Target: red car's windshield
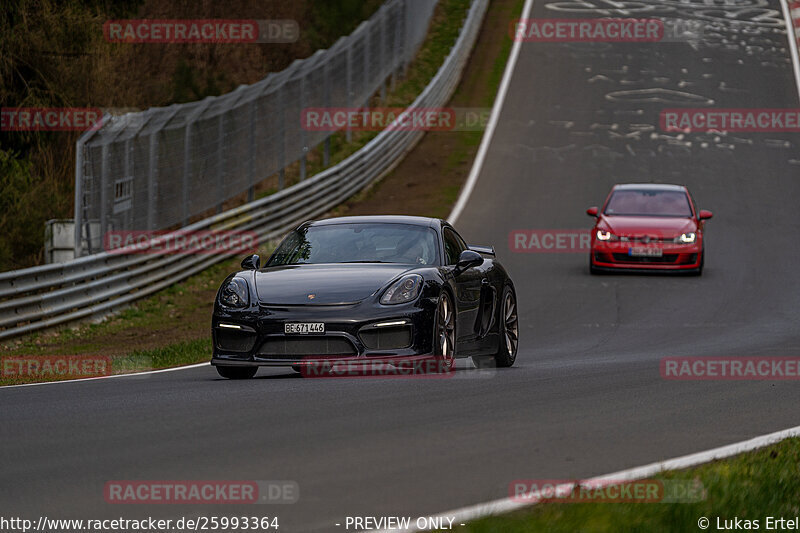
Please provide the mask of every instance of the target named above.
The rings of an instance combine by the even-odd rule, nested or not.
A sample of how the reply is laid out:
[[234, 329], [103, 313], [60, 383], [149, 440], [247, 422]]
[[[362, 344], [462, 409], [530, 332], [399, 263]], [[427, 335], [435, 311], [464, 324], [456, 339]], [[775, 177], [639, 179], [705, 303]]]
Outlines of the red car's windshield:
[[688, 197], [683, 191], [625, 190], [618, 190], [613, 193], [606, 206], [604, 214], [609, 215], [648, 216], [692, 217], [692, 212]]

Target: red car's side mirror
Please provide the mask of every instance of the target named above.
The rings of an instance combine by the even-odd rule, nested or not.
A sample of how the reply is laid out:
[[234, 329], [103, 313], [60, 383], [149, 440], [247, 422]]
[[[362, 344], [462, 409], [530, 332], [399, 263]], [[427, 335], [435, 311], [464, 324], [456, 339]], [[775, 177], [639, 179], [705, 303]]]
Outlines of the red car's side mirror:
[[595, 217], [599, 216], [598, 215], [598, 207], [591, 207], [586, 210], [587, 215]]
[[705, 220], [710, 219], [713, 217], [713, 213], [711, 211], [705, 210], [700, 210], [699, 213], [698, 219], [701, 220]]

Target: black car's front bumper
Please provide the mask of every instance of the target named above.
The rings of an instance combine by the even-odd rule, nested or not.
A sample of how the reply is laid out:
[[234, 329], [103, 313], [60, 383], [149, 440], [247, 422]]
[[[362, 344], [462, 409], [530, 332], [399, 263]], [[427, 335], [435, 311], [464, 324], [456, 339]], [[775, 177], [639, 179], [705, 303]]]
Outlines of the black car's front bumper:
[[[391, 361], [395, 360], [410, 361], [429, 357], [433, 352], [433, 328], [436, 305], [436, 299], [422, 298], [412, 304], [389, 306], [361, 302], [351, 305], [257, 306], [244, 310], [232, 310], [216, 307], [212, 321], [213, 355], [211, 364], [218, 366], [298, 366], [334, 362], [363, 363], [378, 360]], [[321, 323], [325, 323], [325, 334], [285, 334], [285, 323]]]

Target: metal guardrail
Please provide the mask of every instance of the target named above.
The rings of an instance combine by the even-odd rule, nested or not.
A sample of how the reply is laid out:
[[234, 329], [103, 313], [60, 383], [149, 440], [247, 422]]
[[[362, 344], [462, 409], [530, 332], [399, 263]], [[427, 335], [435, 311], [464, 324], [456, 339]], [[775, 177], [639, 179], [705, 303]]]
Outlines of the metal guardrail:
[[[221, 211], [224, 202], [245, 193], [252, 202], [256, 185], [266, 177], [277, 176], [277, 188], [283, 190], [285, 169], [297, 162], [301, 181], [306, 178], [307, 155], [321, 144], [324, 167], [329, 165], [331, 131], [303, 126], [303, 110], [309, 108], [359, 108], [367, 105], [374, 94], [385, 95], [387, 83], [393, 85], [424, 40], [436, 2], [429, 0], [385, 0], [376, 12], [348, 35], [337, 40], [332, 46], [249, 85], [243, 85], [226, 94], [197, 101], [120, 115], [104, 114], [100, 127], [86, 132], [76, 144], [74, 257], [103, 250], [93, 241], [110, 230], [158, 230], [187, 225], [198, 216]], [[92, 237], [84, 226], [91, 220], [99, 220], [100, 232]], [[84, 246], [83, 231], [88, 237]]]
[[[146, 254], [125, 254], [104, 252], [79, 258], [66, 263], [41, 266], [0, 273], [0, 340], [80, 320], [99, 318], [184, 279], [234, 254], [230, 252], [212, 255], [179, 255], [162, 252]], [[261, 243], [279, 237], [301, 222], [323, 214], [393, 169], [422, 136], [423, 131], [383, 130], [361, 149], [341, 162], [310, 178], [269, 196], [227, 211], [182, 228], [181, 232], [204, 230], [238, 230], [256, 232]], [[409, 108], [429, 108], [445, 105], [454, 91], [478, 34], [489, 0], [473, 0], [457, 40], [437, 74]]]

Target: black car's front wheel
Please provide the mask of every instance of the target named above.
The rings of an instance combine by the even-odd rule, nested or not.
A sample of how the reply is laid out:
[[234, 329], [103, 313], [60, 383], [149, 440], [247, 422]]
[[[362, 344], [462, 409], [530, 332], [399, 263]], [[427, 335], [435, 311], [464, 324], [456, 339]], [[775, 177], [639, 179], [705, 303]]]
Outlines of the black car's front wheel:
[[438, 370], [448, 372], [452, 370], [455, 364], [456, 334], [456, 317], [455, 310], [451, 298], [447, 292], [442, 292], [437, 305], [434, 327], [434, 353], [437, 363]]
[[257, 373], [258, 367], [254, 366], [216, 366], [217, 371], [221, 377], [229, 379], [250, 379]]

